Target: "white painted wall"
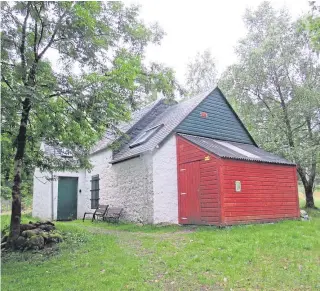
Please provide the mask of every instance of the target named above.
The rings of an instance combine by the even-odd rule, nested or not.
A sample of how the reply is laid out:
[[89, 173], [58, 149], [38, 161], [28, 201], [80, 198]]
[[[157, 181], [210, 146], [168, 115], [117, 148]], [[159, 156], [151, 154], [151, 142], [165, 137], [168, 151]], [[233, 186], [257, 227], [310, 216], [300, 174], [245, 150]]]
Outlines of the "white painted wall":
[[106, 186], [109, 179], [112, 179], [110, 171], [111, 166], [110, 162], [112, 158], [112, 151], [108, 150], [104, 150], [93, 155], [90, 159], [93, 166], [92, 170], [90, 172], [86, 171], [85, 178], [84, 186], [84, 190], [82, 194], [79, 198], [79, 208], [83, 216], [83, 212], [92, 212], [91, 205], [91, 180], [93, 175], [99, 175], [100, 180], [99, 181], [99, 189], [100, 187], [99, 194], [100, 199], [99, 202], [101, 204], [108, 204], [106, 200], [106, 192], [107, 194]]
[[51, 219], [51, 181], [49, 181], [44, 177], [50, 177], [50, 173], [43, 173], [38, 170], [40, 169], [36, 169], [34, 174], [33, 183], [33, 207], [32, 216], [35, 217], [43, 219]]
[[154, 223], [161, 223], [163, 222], [177, 224], [178, 222], [178, 200], [177, 169], [176, 146], [176, 136], [174, 134], [158, 149], [154, 150], [153, 161], [153, 181], [154, 203], [154, 217], [153, 219]]
[[[57, 217], [57, 212], [58, 190], [58, 177], [78, 177], [78, 187], [77, 216], [79, 219], [83, 214], [81, 202], [81, 199], [83, 199], [84, 192], [83, 191], [85, 179], [85, 170], [80, 170], [77, 172], [71, 172], [67, 171], [63, 172], [54, 172], [54, 181], [48, 181], [45, 177], [51, 178], [51, 173], [47, 172], [42, 172], [38, 169], [36, 169], [34, 175], [33, 208], [32, 216], [44, 219], [51, 219], [52, 215], [52, 189], [51, 185], [53, 184], [54, 210], [54, 219], [58, 218]], [[78, 191], [81, 190], [81, 193]]]
[[[55, 177], [63, 176], [78, 177], [78, 195], [77, 214], [78, 218], [82, 218], [85, 211], [92, 211], [90, 197], [91, 199], [91, 176], [99, 174], [100, 204], [108, 204], [112, 207], [120, 207], [124, 208], [122, 219], [136, 222], [153, 223], [153, 192], [152, 181], [153, 177], [152, 172], [152, 153], [147, 153], [139, 157], [116, 164], [111, 165], [112, 153], [109, 149], [95, 154], [91, 157], [91, 161], [93, 168], [90, 172], [82, 170], [78, 172], [54, 172]], [[34, 180], [33, 216], [45, 219], [51, 219], [51, 181], [47, 181], [43, 176], [51, 176], [47, 173], [42, 173], [36, 168]], [[54, 192], [54, 218], [57, 218], [58, 178], [53, 182]]]

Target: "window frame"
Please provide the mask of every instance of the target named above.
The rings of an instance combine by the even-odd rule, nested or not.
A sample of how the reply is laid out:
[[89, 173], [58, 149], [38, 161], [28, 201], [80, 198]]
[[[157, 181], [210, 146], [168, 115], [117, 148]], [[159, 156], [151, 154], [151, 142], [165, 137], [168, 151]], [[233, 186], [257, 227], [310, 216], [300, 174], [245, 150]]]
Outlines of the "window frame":
[[99, 194], [100, 187], [99, 183], [100, 179], [99, 174], [91, 176], [91, 181], [90, 179], [91, 185], [91, 190], [90, 188], [91, 196], [90, 200], [91, 204], [91, 209], [97, 209], [99, 205], [99, 201], [100, 197], [99, 198], [100, 192]]
[[157, 125], [147, 129], [134, 140], [129, 146], [129, 148], [133, 148], [139, 146], [144, 143], [146, 142], [164, 126], [164, 124], [161, 124]]

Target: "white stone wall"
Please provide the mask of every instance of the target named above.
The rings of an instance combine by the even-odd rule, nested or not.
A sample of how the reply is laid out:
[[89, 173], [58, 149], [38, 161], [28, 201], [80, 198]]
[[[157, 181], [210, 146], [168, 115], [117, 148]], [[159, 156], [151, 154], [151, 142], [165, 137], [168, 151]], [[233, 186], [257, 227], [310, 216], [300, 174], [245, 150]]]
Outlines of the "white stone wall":
[[[82, 218], [84, 212], [91, 211], [91, 176], [99, 174], [100, 204], [108, 204], [112, 207], [122, 207], [124, 210], [122, 218], [129, 221], [149, 223], [153, 223], [153, 212], [152, 161], [152, 154], [148, 153], [136, 158], [112, 165], [109, 163], [112, 158], [112, 151], [104, 150], [90, 157], [93, 168], [90, 172], [82, 170], [78, 172], [55, 172], [54, 177], [63, 176], [78, 177], [78, 191], [77, 214], [78, 218]], [[47, 181], [44, 176], [51, 176], [47, 173], [41, 173], [37, 170], [35, 171], [34, 186], [33, 209], [33, 216], [45, 219], [51, 219], [51, 181]], [[56, 220], [57, 214], [58, 179], [53, 182], [54, 192], [54, 217]]]
[[112, 179], [112, 176], [110, 172], [111, 164], [109, 164], [112, 158], [112, 152], [109, 150], [105, 150], [95, 154], [91, 158], [91, 162], [93, 166], [92, 171], [86, 171], [85, 180], [84, 190], [82, 194], [81, 198], [79, 198], [80, 203], [78, 205], [81, 210], [82, 214], [87, 211], [92, 212], [91, 205], [91, 178], [95, 175], [99, 175], [100, 180], [99, 181], [99, 199], [100, 197], [99, 204], [108, 204], [106, 200], [106, 186], [109, 179]]
[[112, 165], [106, 173], [105, 179], [106, 183], [106, 200], [110, 206], [119, 206], [124, 208], [123, 219], [134, 222], [153, 223], [153, 198], [152, 175], [152, 153], [147, 153], [139, 157], [124, 161], [120, 163]]
[[154, 203], [154, 217], [153, 219], [154, 223], [163, 223], [161, 222], [177, 224], [178, 222], [178, 200], [177, 169], [176, 146], [176, 138], [174, 134], [159, 148], [154, 151], [153, 160], [153, 181]]
[[[78, 177], [78, 188], [77, 215], [79, 219], [83, 214], [81, 204], [81, 200], [84, 193], [85, 171], [80, 169], [78, 172], [53, 172], [54, 180], [49, 182], [46, 178], [47, 177], [51, 178], [51, 173], [47, 172], [42, 172], [38, 169], [36, 169], [34, 175], [33, 207], [33, 211], [32, 213], [33, 217], [37, 217], [43, 219], [51, 219], [52, 215], [52, 189], [53, 191], [54, 217], [55, 220], [57, 217], [58, 186], [58, 177]], [[53, 189], [52, 188], [52, 183], [53, 185]]]

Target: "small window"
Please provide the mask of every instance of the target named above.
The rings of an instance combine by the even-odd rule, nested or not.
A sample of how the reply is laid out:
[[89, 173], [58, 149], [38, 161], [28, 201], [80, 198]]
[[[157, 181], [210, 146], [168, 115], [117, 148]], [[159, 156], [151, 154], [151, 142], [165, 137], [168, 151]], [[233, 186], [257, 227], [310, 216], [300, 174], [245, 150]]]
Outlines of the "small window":
[[235, 181], [235, 188], [236, 192], [241, 192], [241, 182], [239, 181]]
[[144, 143], [152, 137], [163, 125], [164, 124], [162, 124], [154, 127], [150, 128], [144, 132], [132, 143], [128, 146], [131, 148], [138, 146]]
[[66, 158], [72, 158], [73, 156], [71, 151], [67, 149], [61, 149], [61, 157]]
[[96, 209], [98, 207], [99, 203], [99, 175], [93, 175], [91, 181], [91, 209]]

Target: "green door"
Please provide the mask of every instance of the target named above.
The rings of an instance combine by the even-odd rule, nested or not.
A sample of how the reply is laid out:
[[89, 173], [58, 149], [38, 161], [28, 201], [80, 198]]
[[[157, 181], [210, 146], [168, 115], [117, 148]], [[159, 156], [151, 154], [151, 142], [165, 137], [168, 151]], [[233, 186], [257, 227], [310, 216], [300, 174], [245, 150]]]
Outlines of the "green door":
[[57, 216], [57, 220], [69, 220], [76, 219], [77, 217], [77, 194], [78, 182], [78, 178], [74, 177], [59, 177], [58, 184], [58, 203]]

